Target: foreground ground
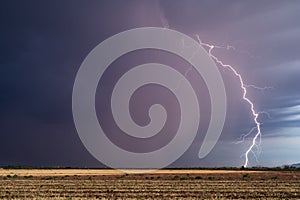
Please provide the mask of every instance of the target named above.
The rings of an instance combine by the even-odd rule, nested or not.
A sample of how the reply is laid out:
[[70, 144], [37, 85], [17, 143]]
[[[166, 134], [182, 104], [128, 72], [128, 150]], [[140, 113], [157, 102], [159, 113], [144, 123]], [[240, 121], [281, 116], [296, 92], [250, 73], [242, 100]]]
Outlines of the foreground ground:
[[152, 172], [144, 172], [139, 174], [112, 170], [34, 170], [8, 170], [0, 169], [0, 199], [95, 199], [300, 199], [300, 172], [240, 171], [208, 170], [160, 170]]

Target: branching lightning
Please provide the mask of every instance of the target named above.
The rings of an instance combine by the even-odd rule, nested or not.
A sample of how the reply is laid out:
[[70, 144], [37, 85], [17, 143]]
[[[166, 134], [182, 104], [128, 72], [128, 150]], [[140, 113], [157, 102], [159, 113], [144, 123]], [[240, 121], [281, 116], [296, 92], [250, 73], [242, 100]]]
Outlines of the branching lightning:
[[275, 88], [267, 86], [263, 87], [259, 87], [254, 85], [249, 84], [251, 85], [246, 85], [245, 83], [245, 87], [248, 88], [253, 88], [258, 90], [262, 90], [262, 91], [270, 89], [274, 89]]
[[[261, 133], [262, 135], [261, 128], [261, 124], [258, 119], [260, 112], [255, 111], [254, 105], [252, 101], [247, 97], [247, 88], [252, 87], [256, 89], [260, 89], [264, 90], [265, 89], [269, 89], [269, 87], [260, 88], [256, 86], [252, 85], [246, 85], [240, 73], [237, 72], [231, 65], [227, 64], [225, 64], [220, 60], [212, 53], [213, 49], [218, 48], [223, 48], [221, 47], [208, 44], [201, 41], [199, 35], [195, 35], [200, 45], [205, 47], [208, 48], [208, 53], [211, 58], [219, 65], [228, 69], [237, 77], [240, 83], [240, 86], [243, 92], [242, 99], [250, 105], [251, 113], [252, 114], [255, 125], [248, 133], [242, 136], [243, 140], [247, 136], [251, 134], [255, 129], [256, 131], [255, 136], [253, 137], [251, 145], [247, 150], [245, 153], [245, 158], [244, 167], [247, 167], [249, 162], [249, 153], [252, 152], [257, 160], [255, 153], [253, 153], [253, 149], [257, 146], [259, 150], [259, 148], [261, 140]], [[234, 47], [228, 46], [225, 48], [230, 49]]]
[[[235, 68], [228, 64], [225, 64], [215, 56], [212, 52], [215, 49], [221, 49], [232, 50], [237, 51], [237, 50], [234, 46], [228, 45], [226, 47], [214, 45], [202, 42], [199, 35], [195, 35], [200, 45], [205, 47], [208, 48], [208, 53], [211, 58], [218, 64], [223, 67], [228, 69], [238, 78], [240, 85], [241, 90], [242, 89], [243, 93], [242, 97], [244, 101], [250, 105], [251, 114], [252, 114], [255, 125], [248, 133], [242, 135], [241, 138], [242, 139], [239, 143], [244, 142], [245, 138], [255, 131], [256, 130], [255, 136], [253, 137], [252, 142], [250, 146], [244, 154], [245, 158], [244, 167], [247, 167], [249, 163], [249, 153], [252, 152], [257, 162], [258, 162], [258, 159], [256, 155], [252, 149], [257, 148], [257, 152], [260, 153], [261, 149], [260, 147], [261, 143], [261, 138], [262, 134], [261, 129], [261, 124], [262, 124], [258, 119], [261, 114], [265, 114], [270, 118], [271, 118], [269, 114], [269, 113], [263, 111], [261, 112], [256, 111], [254, 107], [254, 103], [248, 98], [247, 94], [247, 90], [248, 88], [252, 88], [263, 91], [269, 89], [274, 89], [271, 87], [260, 87], [253, 85], [246, 85], [241, 75]], [[168, 22], [165, 17], [161, 15], [160, 18], [164, 28], [169, 28], [169, 26]], [[247, 54], [251, 57], [256, 57], [246, 51], [240, 51], [239, 49], [239, 52]], [[187, 69], [184, 75], [185, 77], [189, 73], [192, 67], [191, 65], [191, 67]], [[182, 41], [183, 48], [187, 48], [184, 40], [182, 40]], [[191, 59], [195, 56], [196, 52], [195, 54], [191, 55]]]

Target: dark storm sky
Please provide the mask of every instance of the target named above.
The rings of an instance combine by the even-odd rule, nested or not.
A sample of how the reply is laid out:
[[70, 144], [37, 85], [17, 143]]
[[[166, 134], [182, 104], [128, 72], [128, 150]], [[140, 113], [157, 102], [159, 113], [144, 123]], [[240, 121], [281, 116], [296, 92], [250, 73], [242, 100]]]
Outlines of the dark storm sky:
[[[300, 161], [300, 35], [300, 2], [296, 0], [284, 1], [202, 1], [190, 0], [184, 1], [176, 0], [154, 1], [138, 0], [86, 1], [82, 0], [46, 1], [13, 1], [1, 2], [0, 9], [0, 95], [0, 165], [68, 166], [87, 166], [94, 167], [102, 165], [88, 153], [78, 137], [72, 118], [72, 90], [75, 77], [82, 61], [93, 48], [108, 37], [128, 29], [147, 26], [167, 26], [172, 29], [180, 31], [194, 38], [197, 33], [203, 41], [223, 46], [232, 45], [237, 49], [222, 49], [214, 51], [224, 62], [233, 65], [242, 74], [247, 84], [253, 84], [261, 87], [268, 86], [273, 88], [264, 91], [249, 89], [249, 97], [254, 101], [257, 111], [268, 111], [270, 118], [265, 115], [261, 115], [263, 135], [259, 163], [251, 156], [251, 165], [276, 166]], [[241, 101], [241, 91], [238, 86], [238, 80], [228, 70], [220, 70], [225, 82], [228, 99], [227, 117], [221, 139], [209, 156], [202, 160], [196, 158], [202, 136], [198, 136], [191, 147], [173, 166], [241, 166], [245, 160], [241, 156], [249, 146], [249, 139], [244, 143], [234, 144], [242, 134], [247, 132], [253, 125], [248, 105]], [[152, 59], [160, 59], [155, 54]], [[138, 56], [140, 60], [147, 57]]]

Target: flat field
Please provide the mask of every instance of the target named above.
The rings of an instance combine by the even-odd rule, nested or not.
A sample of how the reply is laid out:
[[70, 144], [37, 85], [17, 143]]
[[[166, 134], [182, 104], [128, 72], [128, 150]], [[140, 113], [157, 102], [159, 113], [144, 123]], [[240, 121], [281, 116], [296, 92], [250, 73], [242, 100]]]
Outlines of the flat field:
[[240, 171], [234, 170], [171, 170], [141, 171], [133, 170], [126, 173], [121, 171], [113, 170], [87, 169], [54, 169], [46, 170], [42, 169], [14, 170], [0, 169], [0, 199], [69, 199], [164, 199], [300, 199], [300, 171], [248, 171], [244, 170]]

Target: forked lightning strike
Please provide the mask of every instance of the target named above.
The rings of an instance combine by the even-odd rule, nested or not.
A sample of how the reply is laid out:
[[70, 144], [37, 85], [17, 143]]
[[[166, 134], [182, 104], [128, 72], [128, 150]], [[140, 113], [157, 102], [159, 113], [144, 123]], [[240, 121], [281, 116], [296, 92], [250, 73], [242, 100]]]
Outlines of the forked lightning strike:
[[[207, 47], [209, 56], [217, 63], [221, 66], [227, 68], [234, 73], [234, 75], [238, 77], [240, 84], [240, 86], [243, 92], [243, 100], [245, 100], [250, 106], [254, 121], [256, 125], [250, 132], [243, 136], [243, 138], [250, 134], [250, 133], [256, 129], [257, 131], [253, 139], [252, 138], [252, 143], [251, 145], [245, 153], [245, 160], [244, 167], [248, 167], [249, 158], [249, 156], [248, 158], [250, 152], [253, 152], [253, 149], [256, 145], [258, 138], [260, 139], [261, 135], [261, 124], [258, 120], [259, 115], [260, 113], [255, 111], [253, 102], [247, 97], [247, 88], [250, 87], [258, 88], [257, 86], [250, 85], [246, 85], [244, 82], [242, 77], [231, 65], [225, 64], [216, 57], [212, 52], [214, 48], [223, 48], [221, 47], [212, 45], [205, 43], [201, 41], [199, 35], [196, 35], [198, 41], [200, 45]], [[259, 88], [260, 89], [269, 89], [266, 87], [264, 88]], [[256, 159], [256, 155], [254, 153], [254, 155]]]

